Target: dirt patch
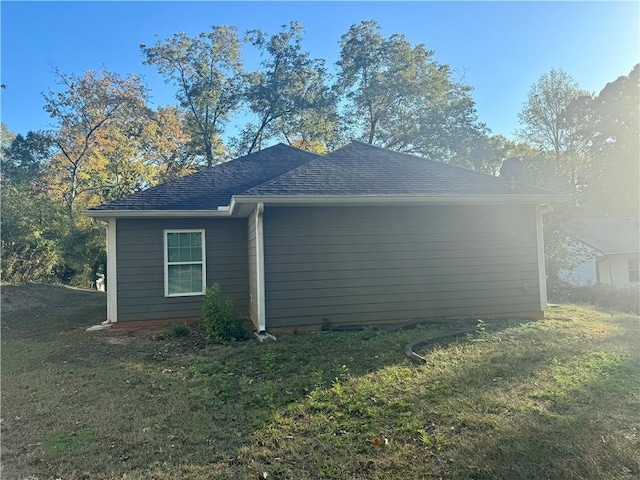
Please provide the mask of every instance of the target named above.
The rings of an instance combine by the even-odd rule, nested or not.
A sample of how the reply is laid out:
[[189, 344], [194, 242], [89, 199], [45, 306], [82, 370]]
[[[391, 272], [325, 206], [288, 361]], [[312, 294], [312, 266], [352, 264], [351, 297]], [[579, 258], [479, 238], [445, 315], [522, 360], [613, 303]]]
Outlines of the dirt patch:
[[132, 339], [130, 337], [116, 336], [109, 336], [104, 338], [105, 343], [113, 345], [128, 345], [132, 343]]

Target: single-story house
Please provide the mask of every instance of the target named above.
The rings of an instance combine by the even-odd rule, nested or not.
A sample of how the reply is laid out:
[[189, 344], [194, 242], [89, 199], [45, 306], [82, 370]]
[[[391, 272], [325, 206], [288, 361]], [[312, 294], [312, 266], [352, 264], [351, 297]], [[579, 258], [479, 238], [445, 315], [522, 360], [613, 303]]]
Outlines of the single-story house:
[[598, 283], [602, 283], [621, 287], [640, 284], [640, 219], [628, 217], [605, 217], [603, 218], [588, 218], [577, 221], [566, 227], [565, 232], [568, 237], [567, 244], [579, 259], [579, 263], [569, 270], [560, 271], [560, 278], [573, 285], [588, 285]]
[[107, 224], [108, 269], [107, 273], [108, 321], [113, 322], [199, 318], [204, 289], [215, 282], [234, 299], [236, 308], [251, 318], [259, 332], [400, 321], [414, 318], [518, 315], [540, 319], [547, 305], [543, 245], [542, 216], [544, 206], [567, 198], [542, 189], [359, 142], [353, 142], [323, 157], [281, 144], [236, 159], [88, 210], [86, 214]]

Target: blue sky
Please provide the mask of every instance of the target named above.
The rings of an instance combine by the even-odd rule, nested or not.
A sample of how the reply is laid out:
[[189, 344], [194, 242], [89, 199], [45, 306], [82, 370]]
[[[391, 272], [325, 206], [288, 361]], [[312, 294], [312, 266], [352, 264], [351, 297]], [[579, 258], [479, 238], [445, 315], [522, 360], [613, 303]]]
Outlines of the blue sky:
[[[450, 65], [463, 80], [474, 88], [473, 95], [480, 118], [492, 131], [510, 137], [518, 126], [517, 116], [529, 90], [539, 77], [553, 68], [562, 68], [585, 89], [597, 93], [609, 82], [629, 73], [640, 60], [640, 2], [630, 2], [243, 2], [17, 2], [3, 0], [0, 5], [1, 23], [1, 80], [8, 87], [1, 92], [1, 120], [15, 133], [49, 128], [50, 120], [43, 108], [42, 92], [56, 87], [54, 69], [79, 74], [86, 70], [106, 67], [121, 74], [136, 73], [142, 75], [151, 89], [152, 103], [156, 105], [175, 104], [175, 88], [165, 84], [153, 67], [143, 65], [139, 44], [153, 45], [156, 33], [162, 40], [181, 30], [193, 36], [213, 25], [236, 25], [240, 33], [256, 27], [274, 33], [283, 25], [294, 19], [306, 28], [304, 46], [315, 57], [324, 58], [331, 67], [338, 58], [338, 41], [351, 25], [374, 18], [382, 25], [384, 35], [401, 32], [413, 44], [422, 43], [434, 51], [436, 61]], [[246, 67], [255, 66], [256, 58], [247, 52]]]

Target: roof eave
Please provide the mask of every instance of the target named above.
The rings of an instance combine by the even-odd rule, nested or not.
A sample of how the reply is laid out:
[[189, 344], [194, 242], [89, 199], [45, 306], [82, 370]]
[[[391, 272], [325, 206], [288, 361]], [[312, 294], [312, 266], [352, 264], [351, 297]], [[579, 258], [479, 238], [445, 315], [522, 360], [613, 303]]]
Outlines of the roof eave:
[[87, 210], [83, 211], [84, 215], [95, 218], [167, 218], [190, 217], [228, 217], [232, 216], [232, 212], [226, 206], [222, 209], [214, 210], [145, 210], [141, 209], [133, 210]]
[[245, 209], [238, 209], [236, 205], [263, 203], [266, 204], [279, 204], [304, 206], [311, 205], [421, 205], [430, 204], [434, 205], [443, 204], [451, 205], [460, 204], [491, 204], [514, 203], [542, 204], [566, 202], [570, 200], [571, 196], [561, 195], [534, 195], [528, 194], [492, 195], [395, 195], [388, 195], [233, 195], [229, 206], [222, 206], [214, 210], [191, 210], [187, 209], [175, 210], [136, 209], [132, 210], [123, 209], [103, 210], [85, 210], [82, 214], [94, 218], [161, 218], [204, 217], [215, 218], [247, 215]]
[[622, 251], [609, 251], [611, 252], [600, 251], [602, 255], [603, 256], [624, 255], [635, 255], [639, 253], [640, 253], [640, 249], [636, 250]]
[[566, 195], [541, 195], [523, 194], [498, 195], [492, 194], [486, 195], [391, 195], [235, 195], [232, 200], [232, 204], [262, 203], [269, 204], [322, 205], [390, 205], [433, 204], [485, 204], [508, 203], [524, 203], [535, 204], [562, 203], [570, 201], [571, 197]]

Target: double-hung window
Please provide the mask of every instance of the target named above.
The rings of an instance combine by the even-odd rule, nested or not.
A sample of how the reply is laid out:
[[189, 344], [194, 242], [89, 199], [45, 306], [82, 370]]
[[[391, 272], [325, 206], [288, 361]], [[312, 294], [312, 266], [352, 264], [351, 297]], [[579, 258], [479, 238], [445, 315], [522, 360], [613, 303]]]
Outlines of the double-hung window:
[[206, 283], [205, 236], [205, 230], [164, 230], [164, 281], [166, 297], [203, 295]]

